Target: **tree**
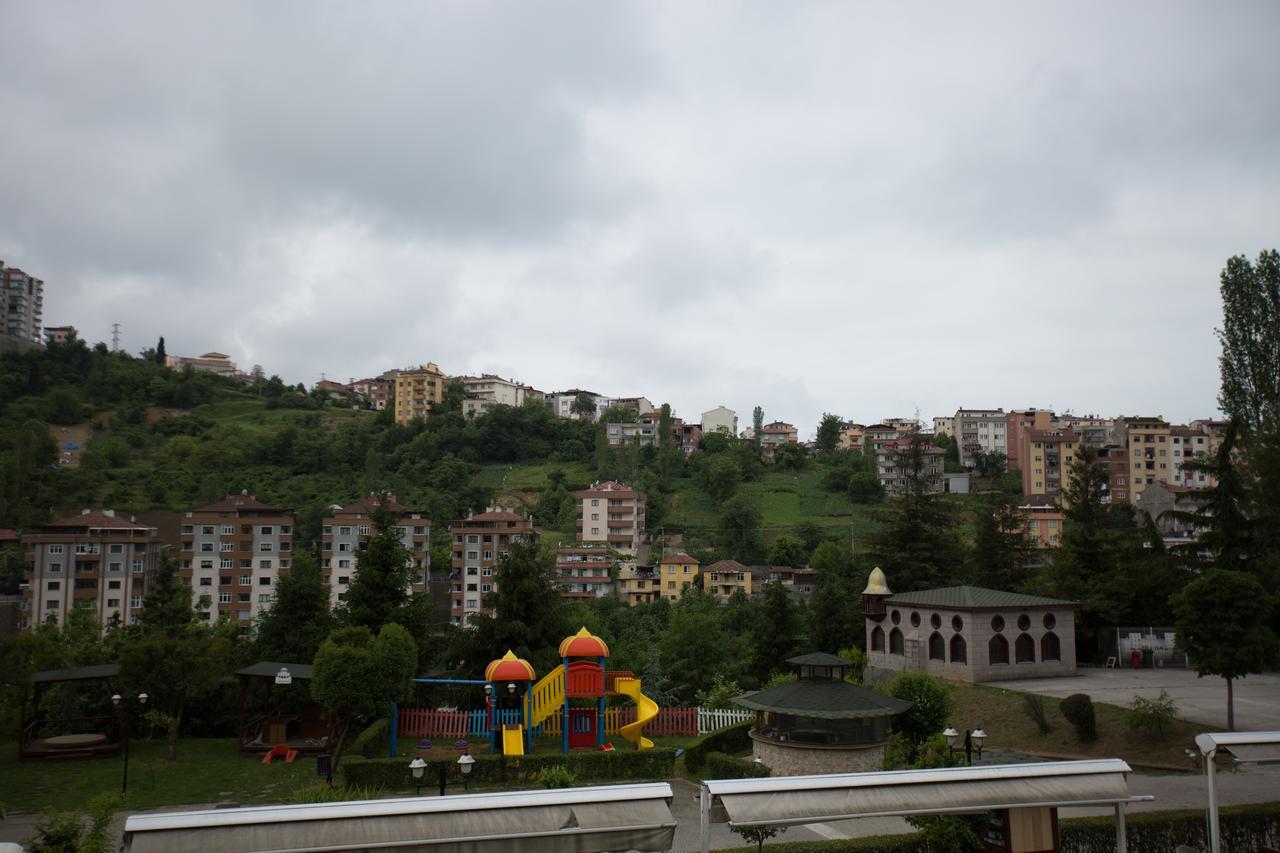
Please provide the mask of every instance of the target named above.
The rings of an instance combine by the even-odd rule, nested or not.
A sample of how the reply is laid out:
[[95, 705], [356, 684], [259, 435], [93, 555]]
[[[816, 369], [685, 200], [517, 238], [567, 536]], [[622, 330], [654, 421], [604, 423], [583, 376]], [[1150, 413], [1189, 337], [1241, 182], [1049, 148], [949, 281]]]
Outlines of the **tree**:
[[801, 471], [807, 467], [809, 460], [809, 451], [804, 445], [788, 442], [776, 446], [774, 452], [774, 462], [778, 469], [788, 471]]
[[412, 555], [403, 543], [397, 517], [387, 508], [388, 496], [384, 493], [378, 497], [377, 505], [370, 515], [372, 526], [371, 536], [358, 556], [354, 573], [342, 604], [342, 620], [349, 625], [362, 625], [374, 630], [395, 619], [400, 610], [407, 604], [410, 594], [409, 587], [413, 572]]
[[741, 466], [727, 454], [718, 454], [705, 461], [701, 468], [701, 479], [704, 490], [713, 498], [719, 501], [725, 501], [735, 493], [742, 478]]
[[765, 842], [784, 833], [788, 827], [782, 826], [760, 825], [762, 826], [749, 826], [733, 827], [733, 832], [738, 835], [749, 844], [756, 844], [757, 853], [761, 853]]
[[1241, 423], [1233, 417], [1229, 422], [1213, 459], [1199, 457], [1183, 463], [1183, 471], [1204, 473], [1214, 479], [1215, 485], [1194, 495], [1197, 504], [1194, 510], [1169, 510], [1161, 515], [1192, 524], [1199, 532], [1198, 540], [1189, 547], [1195, 556], [1202, 552], [1210, 553], [1214, 566], [1229, 570], [1248, 571], [1254, 554], [1253, 534], [1256, 523], [1249, 515], [1246, 480], [1235, 461], [1236, 446]]
[[983, 496], [975, 505], [974, 544], [969, 559], [968, 577], [972, 584], [1000, 590], [1012, 590], [1023, 586], [1031, 549], [1027, 531], [1028, 523], [1027, 514], [1020, 508], [1021, 490], [1019, 485], [1017, 489], [1004, 488]]
[[745, 495], [740, 494], [722, 503], [719, 519], [719, 538], [720, 544], [730, 557], [746, 564], [758, 563], [765, 555], [761, 526], [761, 512], [757, 505]]
[[320, 645], [332, 629], [333, 618], [329, 608], [329, 593], [325, 587], [323, 574], [315, 558], [303, 550], [294, 553], [289, 574], [279, 579], [273, 604], [259, 619], [255, 639], [256, 654], [260, 659], [290, 662], [305, 662], [313, 659]]
[[1224, 326], [1216, 332], [1222, 346], [1220, 368], [1222, 381], [1219, 404], [1222, 410], [1235, 419], [1250, 433], [1261, 430], [1266, 424], [1280, 424], [1280, 253], [1274, 249], [1260, 252], [1255, 265], [1242, 255], [1230, 258], [1220, 276]]
[[1233, 681], [1274, 665], [1280, 652], [1280, 645], [1267, 623], [1269, 609], [1267, 592], [1255, 578], [1243, 572], [1214, 569], [1189, 584], [1172, 599], [1176, 622], [1176, 643], [1184, 650], [1199, 676], [1216, 675], [1223, 677], [1227, 685], [1227, 730], [1234, 730]]
[[163, 336], [160, 336], [155, 352], [155, 363], [162, 367], [166, 365], [166, 353], [165, 340]]
[[672, 680], [672, 693], [682, 703], [692, 703], [699, 692], [708, 692], [713, 688], [718, 677], [727, 680], [737, 680], [744, 672], [743, 662], [748, 658], [741, 637], [729, 634], [722, 626], [716, 603], [712, 597], [701, 592], [695, 584], [671, 608], [669, 623], [658, 639], [661, 669]]
[[776, 566], [799, 567], [807, 565], [812, 549], [806, 549], [805, 544], [800, 538], [789, 534], [781, 534], [774, 541], [769, 550], [768, 562], [772, 565]]
[[580, 391], [576, 396], [570, 406], [570, 410], [571, 414], [576, 415], [585, 420], [594, 420], [596, 413], [596, 401], [594, 396], [588, 392], [584, 391]]
[[761, 448], [764, 422], [764, 411], [762, 407], [758, 405], [753, 408], [753, 416], [752, 420], [753, 428], [752, 439], [758, 456]]
[[192, 609], [192, 590], [186, 581], [178, 576], [177, 560], [170, 551], [165, 551], [160, 558], [154, 576], [148, 580], [142, 609], [139, 615], [139, 626], [143, 634], [176, 637], [186, 634], [195, 622], [195, 615]]
[[847, 553], [833, 541], [819, 545], [813, 556], [813, 563], [817, 571], [815, 588], [811, 598], [812, 626], [810, 632], [810, 644], [815, 651], [834, 653], [851, 645], [862, 645], [863, 637], [859, 590], [854, 588], [850, 574], [852, 562]]
[[445, 385], [440, 403], [434, 408], [434, 413], [447, 414], [456, 414], [461, 415], [467, 395], [464, 383], [459, 379], [454, 378], [447, 381]]
[[310, 687], [312, 697], [325, 706], [335, 717], [336, 729], [332, 767], [336, 772], [351, 725], [358, 719], [376, 718], [388, 713], [390, 704], [411, 697], [417, 658], [417, 646], [403, 626], [389, 623], [381, 627], [376, 636], [365, 626], [342, 628], [335, 631], [323, 642], [314, 659]]
[[795, 654], [798, 635], [798, 613], [785, 586], [779, 580], [765, 583], [763, 605], [760, 611], [760, 621], [756, 631], [753, 653], [753, 671], [757, 678], [765, 680], [771, 672], [784, 669], [784, 661]]
[[824, 413], [817, 429], [815, 443], [815, 448], [821, 453], [830, 453], [836, 450], [844, 426], [841, 417], [830, 413]]
[[912, 707], [907, 711], [895, 717], [893, 724], [894, 730], [906, 736], [911, 743], [918, 746], [940, 733], [946, 727], [955, 711], [955, 706], [951, 688], [926, 673], [920, 672], [899, 672], [884, 688], [884, 692], [892, 697], [913, 703]]
[[895, 477], [906, 482], [880, 530], [872, 539], [872, 554], [898, 589], [909, 590], [946, 585], [956, 581], [962, 561], [954, 514], [950, 506], [942, 501], [936, 493], [937, 475], [931, 473], [926, 462], [927, 438], [917, 432], [894, 455]]
[[858, 471], [850, 475], [849, 480], [848, 491], [851, 502], [858, 504], [876, 503], [882, 500], [885, 494], [884, 488], [880, 479], [876, 474], [864, 471]]
[[493, 616], [479, 615], [472, 617], [478, 652], [486, 661], [498, 657], [510, 648], [536, 665], [554, 665], [554, 650], [571, 629], [567, 621], [564, 601], [557, 588], [553, 551], [532, 541], [521, 540], [511, 543], [508, 555], [499, 559], [494, 570], [495, 591], [485, 597], [484, 604], [493, 611]]

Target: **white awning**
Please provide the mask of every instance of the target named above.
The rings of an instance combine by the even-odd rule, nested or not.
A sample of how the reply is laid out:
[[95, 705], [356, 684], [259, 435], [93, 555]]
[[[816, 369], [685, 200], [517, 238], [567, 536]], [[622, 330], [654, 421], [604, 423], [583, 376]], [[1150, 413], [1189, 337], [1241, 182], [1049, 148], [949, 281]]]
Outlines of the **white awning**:
[[131, 853], [196, 850], [206, 853], [369, 850], [426, 851], [433, 853], [496, 853], [500, 851], [543, 853], [618, 850], [662, 851], [671, 849], [676, 824], [668, 806], [672, 793], [667, 783], [522, 792], [409, 798], [288, 806], [276, 806], [131, 816], [125, 826], [125, 849]]
[[1113, 805], [1132, 801], [1125, 776], [1131, 768], [1119, 759], [990, 766], [741, 780], [714, 780], [703, 783], [716, 802], [710, 807], [713, 820], [719, 814], [718, 803], [731, 826], [787, 825], [872, 816], [977, 812], [995, 809], [1040, 806]]
[[1218, 750], [1225, 750], [1230, 752], [1239, 763], [1280, 763], [1280, 731], [1269, 732], [1229, 732], [1205, 733], [1197, 736], [1196, 742], [1202, 754], [1206, 755]]

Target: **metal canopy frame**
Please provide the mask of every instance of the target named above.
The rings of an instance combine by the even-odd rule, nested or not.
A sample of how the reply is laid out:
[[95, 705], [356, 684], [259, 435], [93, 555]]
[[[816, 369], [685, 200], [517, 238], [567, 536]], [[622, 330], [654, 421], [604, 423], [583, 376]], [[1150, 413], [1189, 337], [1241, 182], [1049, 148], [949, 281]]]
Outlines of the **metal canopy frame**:
[[1114, 793], [1051, 796], [994, 796], [961, 804], [905, 805], [856, 811], [809, 812], [766, 816], [759, 819], [729, 820], [730, 826], [784, 826], [867, 817], [973, 813], [1007, 808], [1111, 805], [1115, 808], [1118, 852], [1127, 850], [1125, 808], [1130, 803], [1150, 801], [1152, 796], [1128, 796], [1126, 774], [1132, 771], [1127, 763], [1118, 759], [1093, 760], [842, 774], [703, 781], [700, 792], [701, 851], [710, 851], [710, 825], [715, 802], [757, 794], [772, 799], [774, 805], [785, 796], [811, 794], [816, 804], [835, 793], [861, 791], [870, 799], [874, 792], [884, 795], [897, 789], [905, 802], [909, 792], [926, 795], [935, 792], [940, 799], [967, 786], [979, 792], [995, 783], [1027, 783], [1030, 788], [1057, 780], [1078, 781], [1090, 776], [1108, 782]]
[[1260, 732], [1219, 732], [1203, 733], [1196, 736], [1196, 744], [1204, 759], [1208, 800], [1210, 853], [1220, 853], [1221, 848], [1219, 816], [1217, 799], [1215, 758], [1220, 749], [1231, 753], [1233, 747], [1242, 747], [1238, 755], [1233, 752], [1233, 760], [1242, 764], [1255, 763], [1259, 764], [1273, 763], [1278, 759], [1271, 757], [1261, 759], [1249, 758], [1251, 751], [1244, 747], [1280, 746], [1280, 731]]

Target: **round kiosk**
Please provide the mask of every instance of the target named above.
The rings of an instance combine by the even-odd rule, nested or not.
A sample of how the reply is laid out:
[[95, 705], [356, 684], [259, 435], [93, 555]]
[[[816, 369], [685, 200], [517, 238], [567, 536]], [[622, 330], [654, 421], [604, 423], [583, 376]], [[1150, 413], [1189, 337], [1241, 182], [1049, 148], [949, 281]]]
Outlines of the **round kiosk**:
[[778, 776], [882, 770], [885, 744], [893, 717], [911, 708], [911, 703], [844, 681], [845, 672], [854, 665], [843, 658], [821, 652], [791, 658], [786, 663], [797, 671], [797, 680], [733, 698], [733, 703], [756, 712], [752, 735], [754, 756]]

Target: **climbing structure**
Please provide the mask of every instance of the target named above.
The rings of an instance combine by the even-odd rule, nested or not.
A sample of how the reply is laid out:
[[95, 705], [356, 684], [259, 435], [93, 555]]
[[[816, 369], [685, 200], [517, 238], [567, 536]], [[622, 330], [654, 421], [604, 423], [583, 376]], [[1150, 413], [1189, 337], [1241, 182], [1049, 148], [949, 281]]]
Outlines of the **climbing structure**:
[[[536, 674], [529, 662], [517, 656], [509, 649], [502, 658], [492, 661], [485, 670], [485, 680], [487, 684], [488, 708], [491, 750], [496, 751], [500, 740], [503, 754], [521, 755], [531, 751], [529, 706], [531, 692], [527, 686], [536, 678]], [[498, 710], [504, 696], [510, 696], [509, 701], [519, 701], [521, 709], [521, 723], [498, 725]]]

